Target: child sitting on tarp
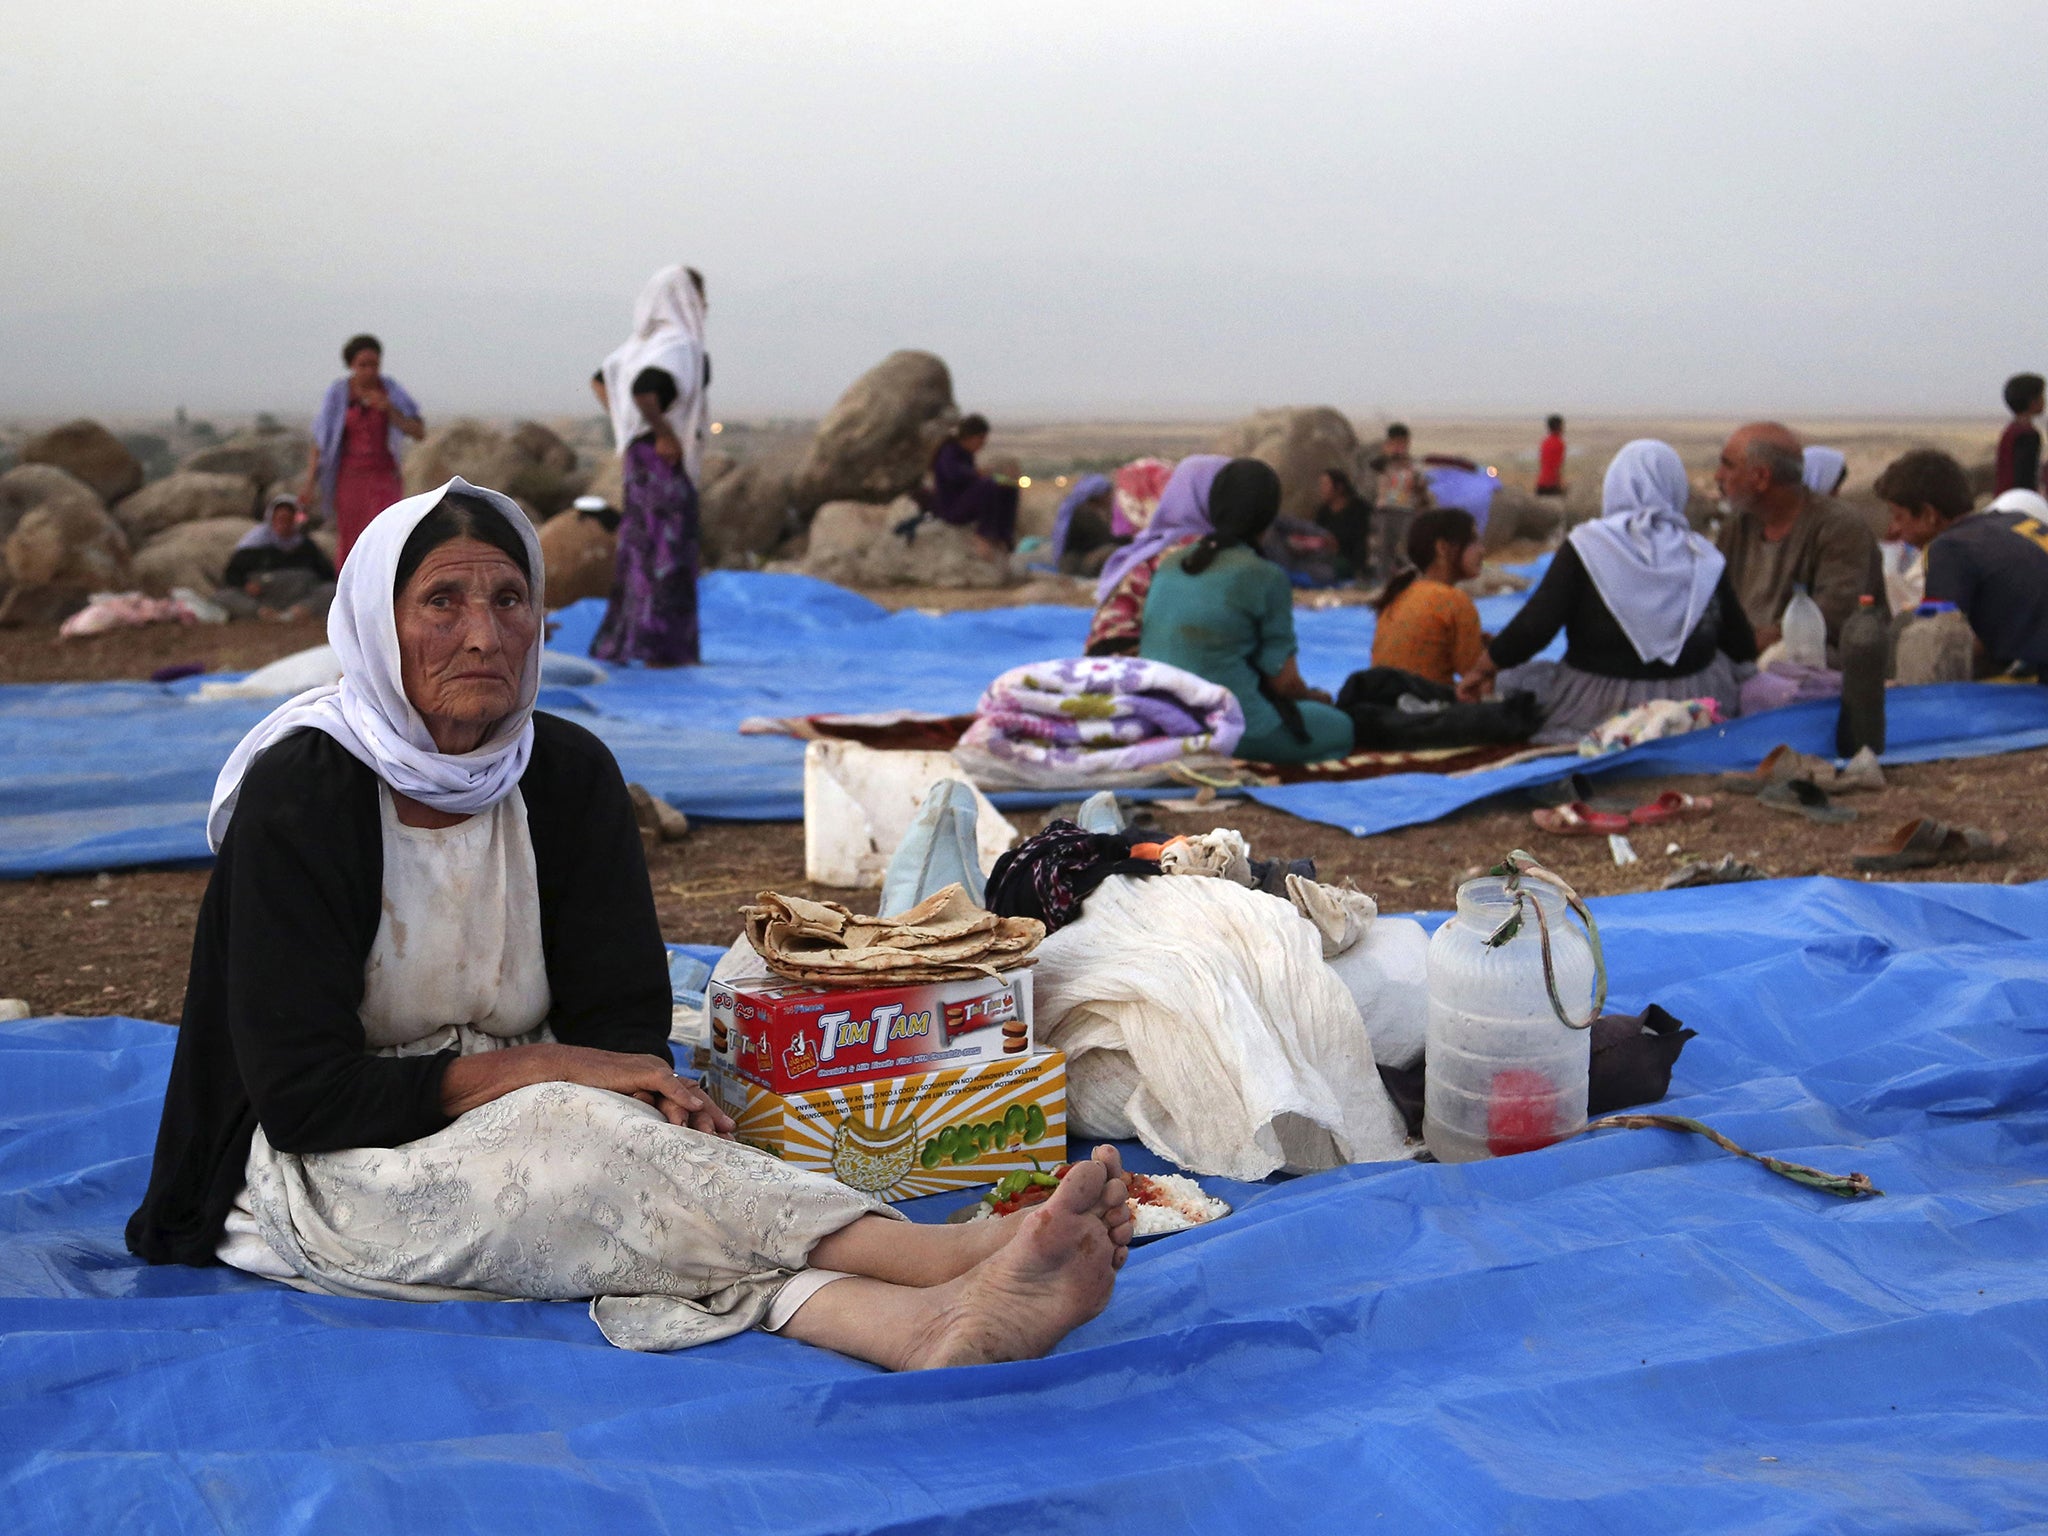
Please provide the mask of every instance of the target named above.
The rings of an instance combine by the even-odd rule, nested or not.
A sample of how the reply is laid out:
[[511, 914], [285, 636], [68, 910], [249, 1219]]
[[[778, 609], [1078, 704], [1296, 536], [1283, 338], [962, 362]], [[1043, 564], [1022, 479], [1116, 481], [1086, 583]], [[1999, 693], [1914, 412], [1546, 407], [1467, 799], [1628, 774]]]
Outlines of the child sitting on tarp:
[[1374, 605], [1378, 618], [1372, 649], [1373, 666], [1397, 668], [1451, 688], [1478, 663], [1486, 644], [1475, 602], [1454, 583], [1478, 576], [1484, 555], [1475, 518], [1467, 511], [1445, 508], [1421, 512], [1410, 526], [1406, 543], [1407, 568], [1392, 578]]

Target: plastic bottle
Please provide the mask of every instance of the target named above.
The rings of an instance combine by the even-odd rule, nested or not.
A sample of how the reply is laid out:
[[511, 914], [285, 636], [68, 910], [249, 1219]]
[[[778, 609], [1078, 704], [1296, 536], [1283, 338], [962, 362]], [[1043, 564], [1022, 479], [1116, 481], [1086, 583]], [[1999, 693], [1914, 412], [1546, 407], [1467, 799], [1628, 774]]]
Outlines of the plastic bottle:
[[[1424, 1137], [1431, 1153], [1441, 1162], [1465, 1162], [1544, 1147], [1583, 1128], [1586, 1118], [1591, 1020], [1600, 1002], [1588, 1003], [1601, 970], [1589, 938], [1570, 923], [1567, 889], [1525, 873], [1516, 890], [1502, 877], [1482, 877], [1459, 887], [1456, 914], [1431, 937], [1427, 957], [1428, 997]], [[1561, 1019], [1545, 980], [1543, 956], [1546, 929], [1558, 996], [1571, 1017]], [[1521, 922], [1504, 942], [1490, 942], [1518, 914]]]
[[1826, 666], [1826, 624], [1824, 616], [1803, 584], [1796, 584], [1781, 620], [1782, 647], [1781, 660], [1821, 669]]
[[1847, 759], [1866, 746], [1879, 755], [1885, 748], [1885, 681], [1890, 652], [1890, 626], [1873, 596], [1866, 594], [1842, 627], [1839, 647], [1843, 682], [1836, 737], [1836, 754]]

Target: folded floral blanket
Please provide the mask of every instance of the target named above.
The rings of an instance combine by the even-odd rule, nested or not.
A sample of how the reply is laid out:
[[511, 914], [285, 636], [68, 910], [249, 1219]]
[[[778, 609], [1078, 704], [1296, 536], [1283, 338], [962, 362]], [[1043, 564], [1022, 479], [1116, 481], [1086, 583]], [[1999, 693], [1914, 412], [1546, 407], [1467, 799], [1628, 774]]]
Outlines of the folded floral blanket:
[[1230, 691], [1179, 669], [1131, 656], [1052, 660], [1010, 670], [991, 683], [954, 755], [981, 784], [1034, 788], [1165, 782], [1176, 763], [1226, 759], [1244, 732], [1242, 710]]

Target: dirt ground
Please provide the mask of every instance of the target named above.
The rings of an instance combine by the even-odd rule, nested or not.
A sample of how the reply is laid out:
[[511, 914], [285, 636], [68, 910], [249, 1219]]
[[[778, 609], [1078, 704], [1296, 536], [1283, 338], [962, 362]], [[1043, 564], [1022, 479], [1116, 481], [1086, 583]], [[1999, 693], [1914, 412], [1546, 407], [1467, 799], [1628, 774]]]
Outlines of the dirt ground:
[[[1169, 831], [1239, 828], [1260, 857], [1312, 857], [1326, 880], [1351, 879], [1390, 912], [1445, 909], [1461, 876], [1519, 845], [1538, 853], [1586, 895], [1652, 890], [1686, 857], [1734, 854], [1779, 877], [1824, 874], [1855, 878], [1848, 851], [1918, 814], [2006, 833], [2013, 842], [1997, 862], [1933, 870], [1897, 878], [2020, 882], [2048, 878], [2048, 846], [2031, 836], [2032, 810], [2048, 792], [2048, 750], [1895, 769], [1886, 791], [1847, 797], [1861, 815], [1857, 824], [1826, 828], [1722, 794], [1709, 819], [1638, 831], [1631, 840], [1640, 862], [1616, 868], [1604, 838], [1557, 840], [1534, 830], [1525, 805], [1485, 805], [1440, 822], [1366, 838], [1247, 803], [1223, 801], [1189, 812], [1158, 814]], [[183, 868], [0, 882], [0, 995], [26, 998], [37, 1013], [123, 1013], [170, 1022], [181, 1008], [192, 928], [208, 872]], [[800, 824], [698, 823], [684, 841], [651, 849], [649, 867], [664, 934], [670, 941], [724, 945], [739, 931], [739, 907], [765, 888], [828, 897], [871, 911], [874, 891], [837, 891], [805, 883]], [[1667, 786], [1715, 795], [1706, 778], [1630, 780], [1609, 790], [1639, 804]], [[1014, 817], [1024, 832], [1037, 829], [1042, 815]]]

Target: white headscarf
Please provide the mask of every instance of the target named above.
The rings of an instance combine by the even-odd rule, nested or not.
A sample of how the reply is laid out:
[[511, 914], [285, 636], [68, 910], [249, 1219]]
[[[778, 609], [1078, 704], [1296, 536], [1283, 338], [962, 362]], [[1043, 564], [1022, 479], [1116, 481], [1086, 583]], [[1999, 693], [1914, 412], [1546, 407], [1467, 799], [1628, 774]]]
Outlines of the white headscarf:
[[623, 455], [633, 439], [647, 429], [630, 390], [633, 381], [644, 368], [662, 368], [674, 379], [678, 395], [664, 414], [684, 449], [684, 469], [696, 484], [709, 417], [704, 383], [705, 303], [683, 265], [662, 268], [648, 281], [635, 306], [632, 335], [606, 358], [602, 369], [617, 452]]
[[1604, 480], [1602, 517], [1575, 528], [1569, 538], [1604, 602], [1643, 661], [1674, 664], [1713, 596], [1726, 562], [1712, 544], [1692, 531], [1684, 512], [1690, 489], [1683, 463], [1674, 449], [1659, 440], [1639, 439], [1624, 445], [1609, 466]]
[[404, 694], [394, 612], [394, 585], [400, 555], [411, 532], [450, 490], [468, 492], [493, 504], [526, 546], [535, 614], [542, 612], [544, 572], [541, 547], [529, 521], [510, 498], [455, 478], [440, 488], [402, 500], [378, 515], [356, 542], [340, 572], [328, 619], [328, 636], [342, 664], [341, 681], [296, 695], [260, 722], [239, 742], [217, 779], [206, 827], [210, 846], [217, 851], [231, 819], [242, 780], [256, 755], [292, 731], [309, 728], [325, 731], [394, 790], [446, 813], [472, 814], [488, 809], [515, 788], [528, 763], [533, 737], [531, 719], [540, 679], [543, 627], [537, 622], [516, 705], [481, 745], [466, 754], [448, 755], [437, 752], [425, 722]]
[[1809, 446], [1803, 449], [1803, 483], [1810, 491], [1823, 496], [1833, 496], [1846, 467], [1846, 457], [1839, 451], [1829, 447]]
[[2048, 524], [2048, 499], [2033, 491], [2021, 488], [2015, 488], [2002, 493], [1987, 506], [1987, 511], [2025, 514]]

